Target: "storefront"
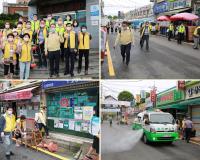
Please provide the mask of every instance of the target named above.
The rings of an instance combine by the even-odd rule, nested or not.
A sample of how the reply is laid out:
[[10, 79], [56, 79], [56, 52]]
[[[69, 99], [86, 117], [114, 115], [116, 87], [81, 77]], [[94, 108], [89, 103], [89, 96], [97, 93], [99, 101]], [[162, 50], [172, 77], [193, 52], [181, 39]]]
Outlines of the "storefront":
[[52, 14], [55, 19], [59, 18], [57, 17], [62, 17], [64, 20], [66, 17], [66, 15], [71, 15], [73, 19], [77, 19], [80, 24], [80, 26], [83, 25], [87, 25], [88, 29], [92, 36], [93, 37], [91, 43], [91, 48], [96, 49], [100, 48], [99, 47], [99, 19], [99, 1], [97, 0], [42, 0], [44, 1], [36, 0], [31, 0], [29, 3], [28, 17], [32, 20], [33, 18], [33, 14], [38, 14], [39, 18], [44, 17], [46, 18], [48, 14]]
[[17, 87], [13, 89], [10, 89], [5, 92], [0, 93], [1, 110], [1, 114], [5, 113], [7, 105], [8, 106], [12, 106], [14, 110], [14, 113], [16, 117], [20, 117], [21, 115], [25, 115], [27, 119], [27, 128], [32, 128], [34, 127], [34, 123], [35, 113], [39, 112], [40, 105], [41, 101], [40, 94], [41, 89], [40, 84], [42, 83], [36, 83], [33, 85], [29, 85], [21, 87]]
[[170, 89], [160, 93], [157, 96], [156, 106], [157, 108], [170, 113], [174, 116], [175, 119], [182, 118], [187, 112], [187, 107], [185, 105], [181, 105], [180, 101], [184, 101], [184, 91], [180, 90], [177, 90], [176, 87], [174, 87]]
[[194, 124], [194, 128], [196, 129], [196, 135], [199, 136], [200, 136], [200, 81], [194, 81], [186, 83], [185, 97], [185, 101], [181, 103], [183, 104], [181, 105], [183, 105], [187, 106], [189, 115]]
[[91, 124], [91, 119], [94, 113], [99, 117], [99, 82], [95, 81], [90, 82], [82, 81], [44, 81], [42, 86], [46, 96], [46, 99], [48, 126], [51, 131], [58, 132], [86, 137], [91, 137], [89, 131]]

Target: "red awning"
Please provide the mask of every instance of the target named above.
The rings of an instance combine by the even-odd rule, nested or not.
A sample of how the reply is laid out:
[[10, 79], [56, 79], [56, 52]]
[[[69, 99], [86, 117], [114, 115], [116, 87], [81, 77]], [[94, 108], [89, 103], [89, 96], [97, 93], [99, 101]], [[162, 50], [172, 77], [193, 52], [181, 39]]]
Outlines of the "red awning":
[[33, 97], [32, 90], [36, 88], [37, 87], [33, 87], [31, 88], [25, 89], [18, 91], [8, 93], [0, 94], [0, 100], [22, 100], [31, 99]]

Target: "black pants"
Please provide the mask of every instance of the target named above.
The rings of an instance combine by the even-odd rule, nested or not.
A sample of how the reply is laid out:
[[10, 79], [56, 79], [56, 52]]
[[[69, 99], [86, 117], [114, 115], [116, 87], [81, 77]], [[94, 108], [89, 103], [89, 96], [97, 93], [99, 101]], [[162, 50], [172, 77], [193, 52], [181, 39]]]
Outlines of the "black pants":
[[141, 40], [141, 48], [143, 48], [144, 43], [146, 40], [146, 48], [148, 51], [149, 47], [149, 35], [143, 35], [142, 39]]
[[75, 56], [75, 52], [73, 51], [71, 50], [73, 49], [67, 48], [64, 49], [65, 61], [65, 73], [69, 74], [69, 72], [72, 76], [73, 74], [74, 68]]
[[4, 63], [4, 74], [5, 76], [9, 74], [9, 70], [10, 72], [10, 73], [14, 74], [14, 66], [11, 62], [10, 65], [5, 65]]
[[94, 136], [92, 147], [95, 149], [97, 154], [99, 154], [99, 138], [96, 136]]
[[60, 50], [56, 50], [58, 51], [50, 51], [48, 55], [50, 64], [50, 75], [59, 74], [59, 68], [60, 54]]
[[44, 43], [40, 44], [39, 44], [37, 52], [39, 59], [39, 67], [43, 67], [41, 66], [47, 67], [47, 61], [46, 57], [44, 53]]
[[78, 68], [80, 71], [82, 68], [82, 58], [84, 55], [85, 59], [85, 69], [87, 72], [89, 65], [89, 50], [87, 49], [83, 50], [79, 50], [79, 55]]
[[178, 33], [178, 37], [177, 42], [179, 44], [181, 44], [184, 38], [184, 33]]
[[172, 37], [172, 31], [169, 31], [168, 34], [168, 41], [170, 41]]
[[60, 49], [61, 55], [60, 53], [61, 57], [61, 61], [64, 62], [64, 43], [61, 43], [60, 48]]
[[46, 126], [42, 123], [38, 123], [39, 129], [41, 132], [42, 128], [44, 128], [46, 136], [49, 136], [49, 132], [47, 126]]
[[19, 54], [16, 54], [16, 59], [17, 57], [16, 62], [16, 66], [15, 67], [16, 71], [19, 71]]
[[189, 142], [191, 135], [192, 129], [191, 128], [187, 128], [186, 127], [185, 132], [186, 141]]
[[121, 54], [124, 62], [126, 56], [126, 64], [129, 64], [130, 58], [130, 57], [131, 43], [130, 43], [126, 45], [121, 45]]

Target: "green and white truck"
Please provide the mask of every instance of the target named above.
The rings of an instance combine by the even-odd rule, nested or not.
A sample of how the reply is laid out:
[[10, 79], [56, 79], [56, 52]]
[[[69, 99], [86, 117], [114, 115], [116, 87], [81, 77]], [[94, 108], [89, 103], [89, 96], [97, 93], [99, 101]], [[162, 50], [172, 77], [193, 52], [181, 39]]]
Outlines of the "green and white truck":
[[133, 129], [143, 129], [143, 135], [142, 140], [143, 138], [144, 143], [155, 142], [167, 142], [171, 144], [172, 143], [177, 140], [178, 140], [179, 136], [178, 132], [177, 131], [177, 125], [174, 118], [173, 117], [170, 113], [168, 113], [160, 111], [145, 111], [138, 114], [136, 119], [134, 123], [133, 124]]

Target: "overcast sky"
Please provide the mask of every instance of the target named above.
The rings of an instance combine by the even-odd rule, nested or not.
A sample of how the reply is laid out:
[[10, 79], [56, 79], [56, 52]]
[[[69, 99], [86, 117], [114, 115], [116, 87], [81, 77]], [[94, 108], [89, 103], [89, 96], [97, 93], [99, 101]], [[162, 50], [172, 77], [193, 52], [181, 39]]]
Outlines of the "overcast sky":
[[0, 0], [0, 13], [2, 13], [3, 9], [2, 2], [5, 1], [6, 2], [7, 1], [9, 3], [16, 3], [16, 0]]
[[104, 14], [107, 15], [117, 15], [118, 13], [118, 11], [122, 11], [126, 12], [130, 10], [132, 10], [136, 8], [150, 4], [150, 0], [103, 0], [104, 2]]
[[119, 92], [126, 90], [131, 92], [131, 93], [135, 95], [140, 93], [140, 90], [144, 90], [149, 91], [151, 90], [152, 86], [154, 86], [154, 82], [157, 88], [157, 92], [161, 92], [172, 87], [176, 86], [177, 81], [175, 80], [139, 80], [127, 80], [122, 81], [118, 80], [113, 80], [115, 81], [102, 81], [102, 87], [103, 89], [102, 96], [112, 95], [113, 96], [116, 98], [118, 96]]

